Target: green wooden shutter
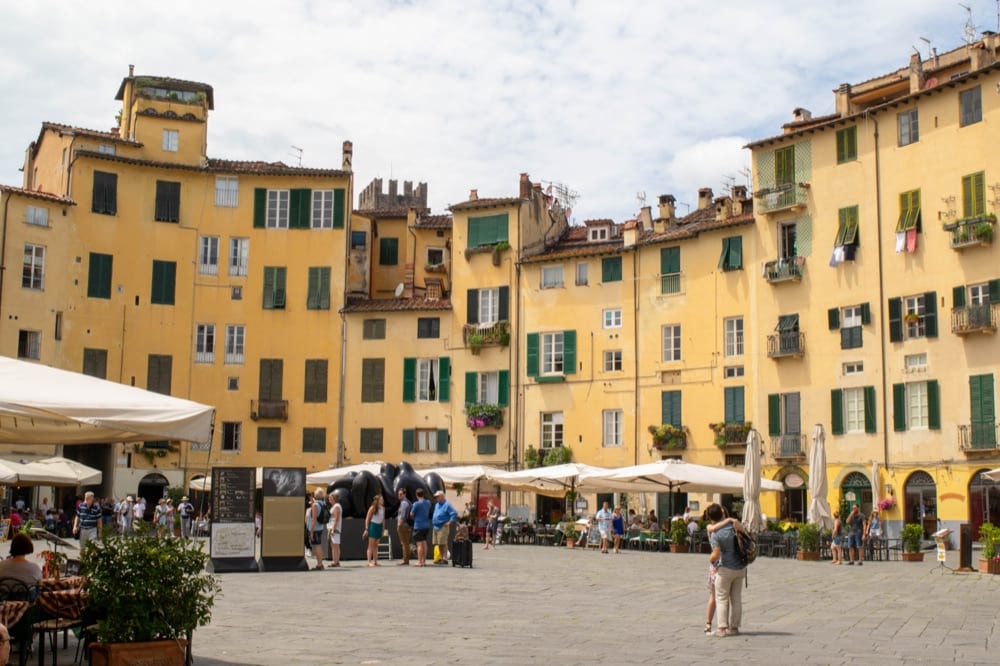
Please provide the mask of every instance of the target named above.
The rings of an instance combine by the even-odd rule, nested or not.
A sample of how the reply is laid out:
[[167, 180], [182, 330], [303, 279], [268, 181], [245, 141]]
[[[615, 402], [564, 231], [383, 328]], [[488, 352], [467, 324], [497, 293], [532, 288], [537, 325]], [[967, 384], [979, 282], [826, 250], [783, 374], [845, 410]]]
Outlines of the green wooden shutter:
[[308, 284], [307, 309], [330, 309], [330, 279], [331, 269], [328, 267], [310, 267], [308, 270]]
[[277, 267], [275, 270], [275, 282], [274, 305], [275, 308], [284, 308], [286, 303], [286, 275], [287, 269], [284, 267]]
[[966, 303], [965, 294], [966, 290], [964, 285], [960, 285], [953, 288], [953, 307], [958, 308], [964, 307]]
[[275, 283], [276, 269], [273, 267], [264, 267], [263, 301], [262, 307], [265, 309], [270, 309], [274, 308], [274, 299]]
[[893, 423], [894, 431], [901, 432], [906, 430], [906, 397], [905, 384], [901, 383], [893, 384]]
[[775, 181], [778, 186], [795, 183], [795, 172], [794, 145], [775, 150]]
[[925, 336], [929, 338], [936, 338], [938, 335], [937, 310], [937, 305], [936, 292], [928, 292], [924, 294], [924, 303], [925, 311], [924, 316], [925, 332]]
[[416, 358], [404, 358], [403, 367], [403, 402], [415, 402], [416, 390]]
[[889, 336], [891, 342], [900, 342], [903, 338], [902, 313], [902, 298], [893, 298], [888, 300], [889, 326]]
[[839, 308], [832, 308], [828, 310], [828, 326], [829, 330], [835, 330], [839, 329]]
[[345, 222], [345, 210], [346, 192], [344, 188], [338, 188], [334, 190], [333, 228], [344, 228]]
[[661, 394], [661, 423], [668, 424], [678, 427], [682, 427], [682, 392], [676, 391], [663, 391]]
[[440, 357], [438, 365], [439, 372], [438, 385], [438, 402], [450, 402], [450, 357]]
[[741, 424], [745, 423], [745, 389], [740, 385], [735, 387], [726, 387], [724, 390], [724, 422], [728, 424]]
[[988, 282], [989, 296], [989, 303], [996, 303], [1000, 302], [1000, 279], [995, 279]]
[[467, 289], [467, 324], [474, 324], [478, 323], [478, 289]]
[[173, 305], [175, 301], [176, 263], [173, 262], [154, 260], [152, 269], [151, 302], [157, 304]]
[[730, 238], [729, 251], [729, 270], [735, 270], [742, 269], [742, 236], [738, 236]]
[[862, 325], [869, 325], [871, 322], [871, 311], [870, 304], [867, 302], [861, 304], [861, 317]]
[[526, 341], [526, 371], [528, 376], [535, 377], [539, 375], [539, 333], [528, 333]]
[[317, 267], [308, 267], [308, 282], [307, 305], [307, 309], [318, 309], [319, 297], [319, 287], [320, 279], [319, 274], [321, 269]]
[[996, 441], [995, 427], [996, 419], [994, 400], [994, 382], [992, 374], [970, 376], [970, 416], [972, 435], [972, 443], [974, 448], [994, 448]]
[[478, 373], [474, 372], [465, 372], [465, 404], [478, 404]]
[[502, 407], [507, 407], [509, 404], [509, 395], [510, 389], [509, 374], [509, 370], [500, 370], [498, 373], [498, 404]]
[[320, 290], [319, 305], [320, 309], [330, 309], [330, 290], [331, 268], [327, 267], [320, 268]]
[[509, 320], [509, 286], [503, 286], [498, 289], [498, 319], [501, 321], [505, 321]]
[[876, 405], [876, 396], [874, 386], [866, 386], [864, 389], [864, 411], [865, 433], [875, 433], [877, 430]]
[[984, 171], [979, 173], [967, 175], [962, 178], [963, 210], [963, 217], [967, 218], [971, 217], [982, 216], [985, 212], [985, 188]]
[[716, 267], [723, 270], [727, 270], [728, 266], [729, 250], [729, 244], [730, 238], [722, 238], [722, 249], [718, 263]]
[[469, 218], [467, 224], [467, 248], [476, 248], [481, 244], [480, 239], [479, 226], [474, 222], [474, 218]]
[[660, 271], [661, 275], [675, 274], [680, 272], [680, 247], [670, 247], [661, 249], [660, 257], [661, 261]]
[[781, 436], [780, 406], [780, 394], [768, 394], [768, 431], [770, 436]]
[[254, 201], [253, 228], [266, 228], [267, 195], [267, 188], [254, 188]]
[[927, 385], [928, 411], [928, 427], [932, 430], [941, 430], [940, 400], [940, 392], [937, 380], [928, 380]]
[[449, 444], [449, 431], [446, 429], [439, 429], [437, 432], [437, 453], [447, 453]]
[[289, 195], [289, 228], [310, 228], [311, 203], [311, 190], [307, 189], [291, 189]]
[[622, 280], [622, 261], [621, 257], [610, 257], [602, 259], [602, 282], [614, 282]]
[[845, 431], [843, 419], [843, 391], [840, 389], [833, 389], [831, 392], [831, 431], [833, 435], [843, 435]]
[[576, 348], [576, 344], [577, 338], [575, 330], [567, 330], [563, 332], [563, 375], [575, 374], [577, 361]]
[[412, 429], [404, 429], [402, 432], [402, 453], [413, 453], [415, 450], [415, 431]]

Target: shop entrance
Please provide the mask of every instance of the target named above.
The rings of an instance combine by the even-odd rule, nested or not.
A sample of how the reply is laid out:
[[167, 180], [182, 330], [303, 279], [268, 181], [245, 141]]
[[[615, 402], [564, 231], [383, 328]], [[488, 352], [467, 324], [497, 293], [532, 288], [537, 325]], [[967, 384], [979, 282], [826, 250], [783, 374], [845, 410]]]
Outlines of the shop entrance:
[[925, 538], [937, 530], [937, 507], [936, 484], [931, 476], [926, 471], [916, 471], [906, 480], [904, 501], [906, 523], [917, 523], [922, 526]]
[[985, 470], [981, 470], [973, 476], [969, 486], [969, 521], [973, 539], [978, 539], [980, 526], [985, 523], [991, 523], [995, 525], [1000, 525], [1000, 485], [982, 476]]
[[863, 516], [869, 515], [872, 509], [872, 489], [869, 479], [863, 474], [859, 472], [851, 472], [844, 479], [841, 485], [841, 496], [839, 509], [842, 518], [846, 519], [854, 505], [858, 505], [860, 511]]

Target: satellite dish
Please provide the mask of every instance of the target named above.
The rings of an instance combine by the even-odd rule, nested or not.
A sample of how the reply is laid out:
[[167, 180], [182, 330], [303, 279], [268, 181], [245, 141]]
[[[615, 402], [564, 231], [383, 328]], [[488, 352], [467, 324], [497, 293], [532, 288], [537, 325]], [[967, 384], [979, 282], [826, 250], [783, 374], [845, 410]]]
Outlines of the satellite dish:
[[938, 83], [938, 79], [934, 77], [932, 77], [925, 82], [925, 89], [928, 89], [933, 87], [937, 85]]
[[400, 282], [395, 289], [395, 297], [400, 298], [404, 290], [404, 283]]

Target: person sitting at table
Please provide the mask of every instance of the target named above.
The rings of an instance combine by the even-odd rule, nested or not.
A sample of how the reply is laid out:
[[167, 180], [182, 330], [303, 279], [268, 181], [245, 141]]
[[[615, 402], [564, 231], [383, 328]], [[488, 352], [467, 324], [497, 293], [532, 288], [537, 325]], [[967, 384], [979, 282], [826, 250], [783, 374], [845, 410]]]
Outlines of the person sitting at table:
[[10, 558], [0, 562], [0, 578], [12, 578], [20, 581], [29, 586], [37, 585], [42, 578], [42, 572], [37, 563], [27, 560], [26, 556], [32, 553], [34, 549], [32, 540], [28, 535], [19, 532], [12, 538], [10, 549]]

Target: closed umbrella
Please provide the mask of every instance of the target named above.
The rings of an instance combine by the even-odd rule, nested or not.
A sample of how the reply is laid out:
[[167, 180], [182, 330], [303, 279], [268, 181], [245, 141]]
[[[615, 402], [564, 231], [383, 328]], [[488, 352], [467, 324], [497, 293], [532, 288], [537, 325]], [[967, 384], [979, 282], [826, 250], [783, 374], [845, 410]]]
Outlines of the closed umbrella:
[[873, 508], [878, 508], [878, 505], [881, 498], [880, 465], [878, 461], [873, 461], [872, 466], [872, 488]]
[[760, 459], [761, 437], [757, 430], [751, 429], [747, 437], [744, 469], [743, 490], [744, 503], [742, 521], [746, 528], [751, 534], [760, 532], [765, 528], [760, 505], [760, 490], [761, 486], [760, 467]]
[[825, 441], [825, 434], [822, 424], [816, 424], [813, 431], [813, 444], [809, 456], [810, 478], [809, 488], [811, 497], [808, 514], [809, 522], [816, 523], [822, 529], [832, 529], [833, 521], [827, 497], [827, 491]]

